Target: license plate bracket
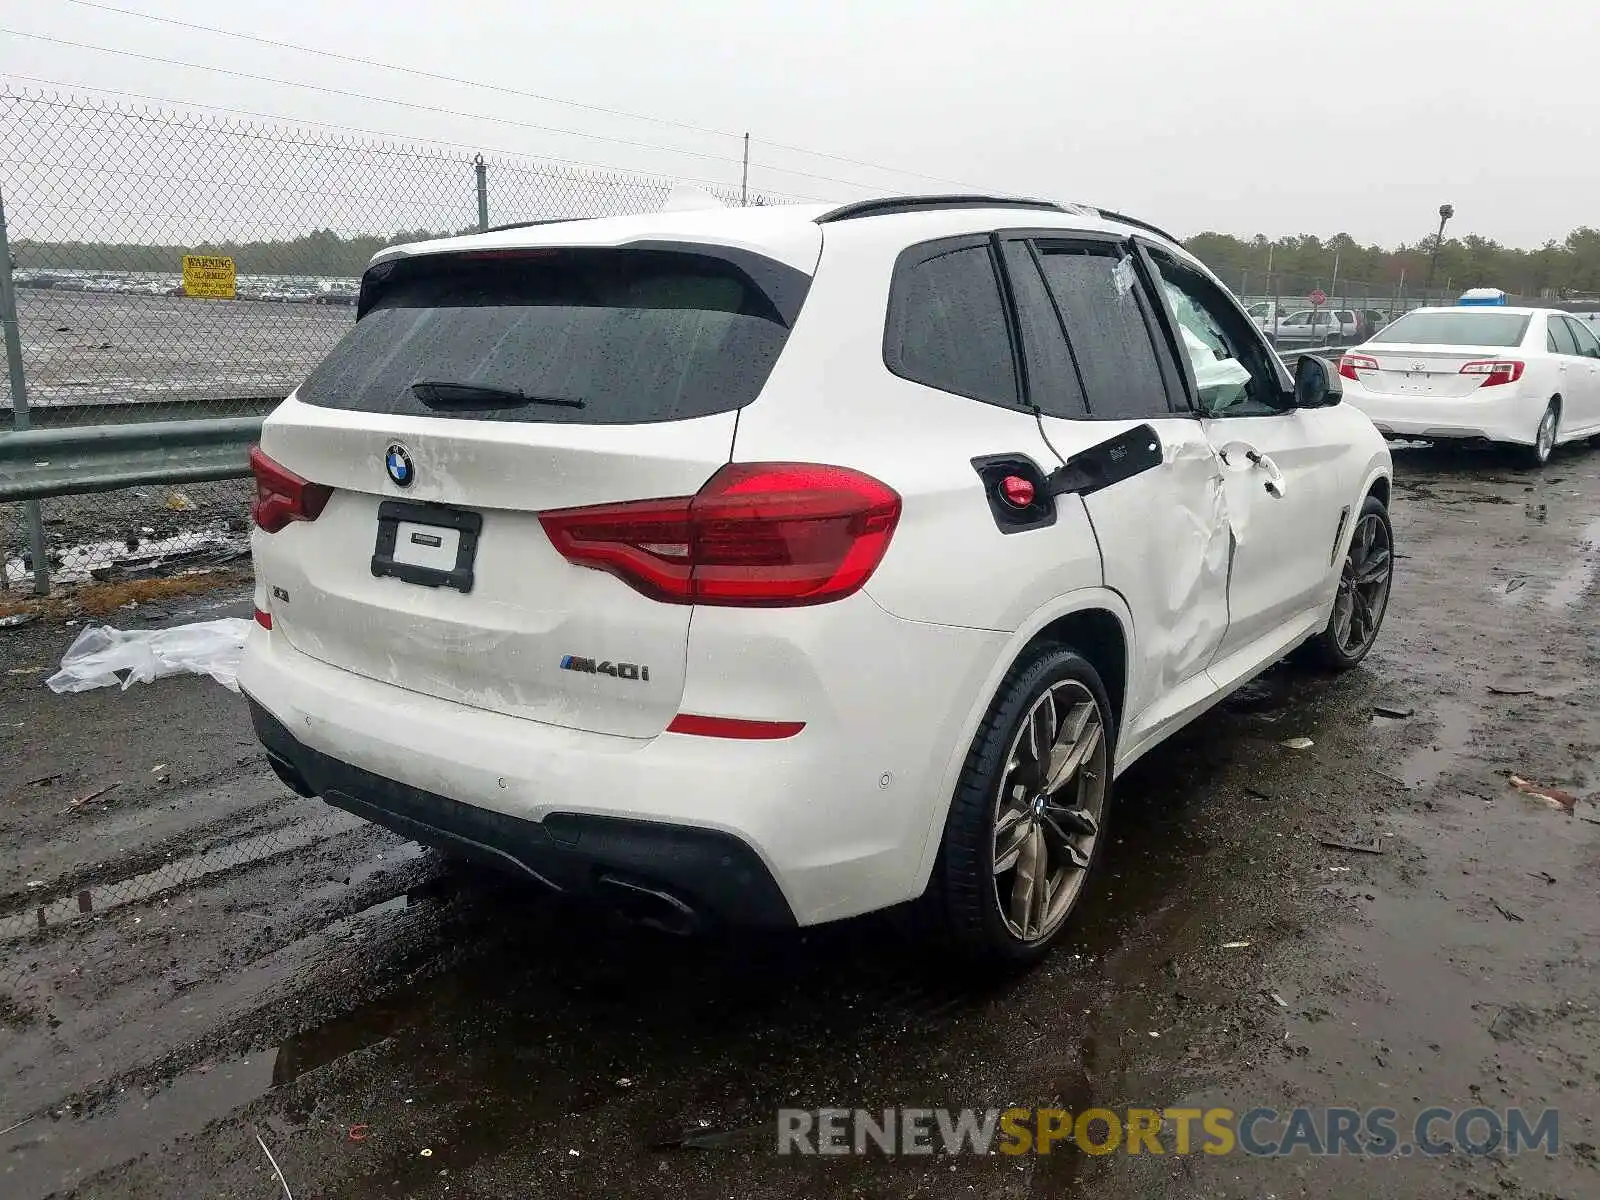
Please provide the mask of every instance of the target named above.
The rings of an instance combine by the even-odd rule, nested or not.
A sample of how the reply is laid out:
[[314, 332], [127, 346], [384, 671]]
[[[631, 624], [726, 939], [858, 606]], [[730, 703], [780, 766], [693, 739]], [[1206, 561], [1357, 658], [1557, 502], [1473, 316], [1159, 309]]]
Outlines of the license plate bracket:
[[[473, 589], [475, 556], [482, 529], [482, 514], [412, 501], [386, 500], [379, 505], [377, 539], [371, 561], [371, 572], [374, 577], [390, 577], [421, 586], [451, 588], [465, 594]], [[456, 532], [456, 552], [453, 565], [448, 569], [399, 560], [396, 553], [401, 524]]]

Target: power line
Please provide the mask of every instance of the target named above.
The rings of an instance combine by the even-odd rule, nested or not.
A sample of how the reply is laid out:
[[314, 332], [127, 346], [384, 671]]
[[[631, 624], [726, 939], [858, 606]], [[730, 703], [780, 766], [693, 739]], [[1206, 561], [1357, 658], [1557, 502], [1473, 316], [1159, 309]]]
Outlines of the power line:
[[[538, 162], [591, 170], [612, 171], [617, 170], [584, 161], [543, 154], [529, 156], [518, 150], [366, 128], [194, 101], [188, 101], [138, 92], [47, 79], [6, 71], [7, 78], [48, 87], [90, 92], [182, 108], [193, 108], [242, 117], [324, 129], [376, 138], [391, 139], [397, 142], [430, 145], [469, 152], [486, 152], [515, 158], [532, 157]], [[701, 184], [712, 187], [729, 187], [728, 182], [683, 175], [673, 172], [669, 180]], [[824, 198], [800, 193], [786, 192], [781, 194], [782, 199], [824, 202]]]
[[[0, 33], [18, 37], [160, 64], [204, 71], [252, 81], [290, 87], [472, 120], [478, 120], [654, 151], [737, 165], [743, 165], [741, 158], [663, 146], [636, 140], [559, 128], [512, 118], [445, 108], [438, 106], [380, 96], [306, 82], [98, 45], [52, 36], [0, 27]], [[833, 183], [864, 191], [874, 191], [873, 185], [796, 169], [760, 164], [767, 171]]]
[[665, 118], [628, 112], [599, 105], [570, 100], [502, 85], [471, 80], [442, 73], [379, 61], [248, 33], [123, 8], [90, 0], [65, 0], [66, 3], [181, 28], [218, 35], [360, 65], [405, 73], [414, 76], [478, 88], [578, 109], [638, 120], [711, 136], [734, 139], [743, 135], [736, 132], [720, 130]]
[[[77, 6], [312, 55], [330, 59], [564, 106], [581, 110], [646, 122], [714, 137], [736, 139], [746, 135], [661, 117], [637, 113], [423, 69], [376, 60], [248, 33], [123, 8], [93, 0], [64, 0]], [[766, 139], [754, 139], [774, 149], [806, 155], [872, 170], [970, 189], [970, 185], [946, 178]]]

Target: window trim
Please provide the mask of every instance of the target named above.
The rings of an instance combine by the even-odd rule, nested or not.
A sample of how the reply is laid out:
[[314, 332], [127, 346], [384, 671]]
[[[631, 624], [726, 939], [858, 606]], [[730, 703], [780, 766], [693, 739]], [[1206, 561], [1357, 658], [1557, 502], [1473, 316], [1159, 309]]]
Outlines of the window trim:
[[1205, 413], [1200, 406], [1198, 382], [1187, 352], [1183, 352], [1178, 318], [1160, 284], [1161, 278], [1155, 258], [1156, 253], [1165, 256], [1178, 265], [1208, 277], [1204, 269], [1175, 255], [1167, 248], [1137, 235], [1133, 240], [1141, 269], [1146, 275], [1160, 312], [1166, 344], [1177, 363], [1189, 412], [1197, 418], [1220, 419], [1286, 415], [1295, 411], [1295, 405], [1287, 399], [1293, 392], [1293, 379], [1275, 349], [1267, 340], [1236, 295], [1213, 277], [1211, 281], [1237, 313], [1242, 325], [1275, 370], [1279, 390], [1286, 398], [1285, 406], [1270, 413], [1244, 412], [1231, 414], [1225, 410], [1214, 414]]
[[[881, 341], [881, 358], [886, 369], [895, 376], [913, 384], [1005, 410], [1031, 415], [1033, 411], [1025, 387], [1025, 376], [1010, 298], [1009, 285], [997, 254], [993, 234], [989, 232], [974, 232], [915, 243], [900, 250], [892, 266]], [[945, 388], [914, 376], [905, 367], [899, 346], [892, 337], [906, 297], [905, 275], [919, 265], [945, 255], [974, 248], [984, 249], [993, 273], [1009, 346], [1014, 392], [1012, 401], [1008, 403]]]
[[[1097, 231], [1048, 228], [1004, 230], [997, 236], [1002, 240], [1024, 240], [1043, 280], [1068, 348], [1084, 400], [1086, 415], [1069, 419], [1095, 421], [1151, 420], [1198, 415], [1192, 407], [1183, 403], [1181, 368], [1172, 360], [1170, 343], [1154, 307], [1149, 278], [1139, 257], [1135, 241], [1121, 234]], [[1046, 272], [1043, 260], [1050, 244], [1073, 248], [1110, 246], [1133, 261], [1136, 275], [1135, 294], [1151, 345], [1166, 406], [1163, 412], [1145, 414], [1137, 418], [1122, 414], [1096, 413], [1083, 373], [1079, 353]]]

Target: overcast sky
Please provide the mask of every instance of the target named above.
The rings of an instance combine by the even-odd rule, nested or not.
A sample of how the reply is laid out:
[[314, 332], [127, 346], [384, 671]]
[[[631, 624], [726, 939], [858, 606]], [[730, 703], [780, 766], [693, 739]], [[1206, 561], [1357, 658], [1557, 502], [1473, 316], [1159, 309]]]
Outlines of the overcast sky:
[[[270, 37], [720, 131], [753, 133], [754, 186], [830, 199], [949, 186], [774, 148], [778, 142], [922, 173], [972, 187], [1086, 201], [1139, 215], [1184, 235], [1212, 228], [1242, 235], [1348, 232], [1362, 242], [1414, 241], [1432, 231], [1441, 201], [1457, 208], [1450, 231], [1531, 246], [1600, 220], [1600, 114], [1594, 101], [1600, 18], [1592, 0], [1100, 0], [1091, 4], [1016, 0], [607, 1], [267, 0], [108, 0], [114, 6]], [[739, 140], [339, 62], [81, 7], [66, 0], [17, 0], [0, 17], [5, 28], [573, 131], [568, 133], [400, 107], [0, 34], [0, 73], [19, 83], [40, 79], [484, 147], [737, 184]], [[655, 144], [708, 157], [615, 144], [577, 133]]]

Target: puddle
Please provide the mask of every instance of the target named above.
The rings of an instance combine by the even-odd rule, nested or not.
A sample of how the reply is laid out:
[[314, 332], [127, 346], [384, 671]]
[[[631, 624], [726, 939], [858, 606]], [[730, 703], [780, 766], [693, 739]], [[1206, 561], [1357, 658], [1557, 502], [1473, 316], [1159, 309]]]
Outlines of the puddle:
[[1408, 754], [1395, 775], [1406, 787], [1415, 790], [1431, 785], [1455, 764], [1471, 740], [1475, 727], [1474, 710], [1463, 702], [1448, 699], [1439, 701], [1432, 714], [1424, 713], [1413, 719], [1427, 720], [1431, 716], [1436, 727], [1431, 743]]
[[1590, 522], [1580, 537], [1576, 560], [1549, 586], [1543, 598], [1544, 605], [1553, 609], [1562, 609], [1575, 605], [1591, 590], [1600, 572], [1600, 518]]
[[[405, 1022], [397, 1019], [389, 1028], [377, 1017], [386, 1007], [401, 1012], [393, 1001], [360, 1007], [310, 1035], [300, 1035], [280, 1045], [227, 1060], [202, 1062], [159, 1084], [124, 1089], [76, 1114], [61, 1104], [0, 1138], [0, 1154], [5, 1155], [6, 1196], [41, 1197], [107, 1168], [138, 1158], [152, 1147], [189, 1134], [246, 1106], [272, 1090], [336, 1059], [382, 1040]], [[358, 937], [373, 924], [407, 911], [413, 899], [407, 892], [331, 922], [269, 956], [272, 961], [303, 957], [341, 941]], [[250, 973], [272, 968], [265, 959], [251, 966]]]
[[112, 883], [85, 888], [69, 895], [41, 901], [29, 909], [0, 917], [0, 940], [17, 940], [38, 931], [154, 898], [166, 892], [198, 883], [218, 874], [304, 848], [342, 832], [365, 825], [359, 818], [332, 813], [323, 818], [305, 821], [290, 827], [244, 838], [198, 854], [176, 858], [156, 869]]
[[156, 1091], [130, 1090], [83, 1116], [43, 1114], [5, 1137], [0, 1143], [7, 1196], [22, 1200], [70, 1190], [92, 1174], [138, 1157], [197, 1128], [196, 1112], [220, 1117], [264, 1093], [270, 1087], [276, 1054], [269, 1051], [236, 1061], [215, 1064], [203, 1072], [190, 1072]]

